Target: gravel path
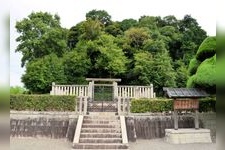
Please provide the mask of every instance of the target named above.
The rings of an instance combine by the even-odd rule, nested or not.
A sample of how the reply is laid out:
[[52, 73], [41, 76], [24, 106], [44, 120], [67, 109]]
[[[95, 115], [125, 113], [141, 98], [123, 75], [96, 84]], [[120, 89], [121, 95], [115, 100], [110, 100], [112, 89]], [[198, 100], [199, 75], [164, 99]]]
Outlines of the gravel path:
[[[46, 139], [26, 138], [11, 138], [10, 141], [10, 150], [71, 150], [72, 144], [72, 143], [67, 141], [63, 139]], [[133, 143], [129, 143], [130, 147], [130, 150], [216, 150], [216, 143], [208, 144], [178, 144], [180, 145], [171, 144], [164, 142], [163, 139], [155, 139], [153, 140], [138, 140], [137, 142]]]

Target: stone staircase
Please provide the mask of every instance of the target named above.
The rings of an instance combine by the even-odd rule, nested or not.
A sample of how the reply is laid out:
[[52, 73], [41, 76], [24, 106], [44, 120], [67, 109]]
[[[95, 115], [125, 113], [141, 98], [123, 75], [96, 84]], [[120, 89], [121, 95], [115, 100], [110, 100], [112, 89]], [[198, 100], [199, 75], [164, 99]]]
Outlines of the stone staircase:
[[[105, 149], [109, 150], [116, 149], [124, 149], [128, 150], [128, 143], [124, 142], [123, 138], [127, 138], [122, 131], [121, 124], [120, 116], [111, 115], [107, 114], [101, 115], [99, 112], [99, 114], [85, 116], [84, 115], [81, 130], [80, 128], [79, 142], [75, 143], [73, 141], [73, 150], [82, 149], [90, 149], [88, 150], [94, 149], [92, 150], [101, 149]], [[127, 141], [127, 140], [128, 139], [124, 140]]]

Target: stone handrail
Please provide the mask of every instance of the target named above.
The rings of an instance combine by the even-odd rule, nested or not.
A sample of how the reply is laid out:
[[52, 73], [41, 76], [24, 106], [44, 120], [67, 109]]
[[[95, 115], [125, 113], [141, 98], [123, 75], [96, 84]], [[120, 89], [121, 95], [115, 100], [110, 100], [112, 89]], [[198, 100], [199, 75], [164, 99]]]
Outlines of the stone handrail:
[[117, 102], [118, 108], [118, 114], [121, 115], [128, 115], [130, 112], [130, 102], [131, 98], [126, 97], [128, 98], [122, 97], [118, 97], [118, 104]]

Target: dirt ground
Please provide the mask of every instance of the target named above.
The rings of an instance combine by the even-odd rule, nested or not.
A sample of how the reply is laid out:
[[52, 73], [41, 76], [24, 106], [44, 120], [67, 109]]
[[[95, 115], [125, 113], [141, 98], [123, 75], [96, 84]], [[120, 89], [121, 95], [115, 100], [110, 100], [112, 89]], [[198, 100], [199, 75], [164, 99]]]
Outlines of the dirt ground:
[[[69, 142], [64, 139], [56, 139], [30, 138], [10, 138], [10, 150], [71, 150], [72, 144], [73, 143]], [[129, 143], [130, 149], [131, 150], [179, 150], [216, 150], [216, 143], [204, 144], [178, 144], [180, 145], [174, 144], [170, 144], [163, 141], [163, 139], [155, 139], [153, 140], [137, 140], [137, 141], [133, 143]]]

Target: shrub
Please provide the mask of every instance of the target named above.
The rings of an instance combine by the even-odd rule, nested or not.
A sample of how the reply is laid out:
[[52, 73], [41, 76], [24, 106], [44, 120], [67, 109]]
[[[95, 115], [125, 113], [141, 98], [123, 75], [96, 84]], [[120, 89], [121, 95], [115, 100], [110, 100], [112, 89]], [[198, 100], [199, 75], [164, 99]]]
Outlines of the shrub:
[[199, 112], [210, 112], [211, 111], [216, 112], [216, 97], [209, 97], [201, 99], [200, 98], [199, 107]]
[[[164, 112], [173, 111], [173, 100], [171, 99], [133, 99], [131, 102], [131, 112], [133, 113], [137, 113], [154, 112]], [[215, 104], [216, 106], [216, 99], [214, 98], [204, 98], [199, 100], [199, 111], [201, 112], [216, 111]]]
[[16, 86], [12, 87], [14, 86], [10, 87], [10, 94], [24, 94], [28, 91], [24, 88], [19, 86]]
[[194, 75], [196, 73], [197, 69], [201, 62], [199, 61], [195, 58], [191, 59], [189, 64], [188, 71], [188, 72], [190, 76]]
[[168, 111], [172, 110], [173, 101], [170, 99], [156, 99], [152, 100], [148, 99], [136, 99], [131, 101], [131, 112], [136, 113], [153, 112], [161, 112]]
[[213, 37], [208, 37], [203, 41], [198, 50], [196, 54], [196, 58], [200, 61], [202, 61], [213, 56], [216, 52], [216, 38], [215, 36]]
[[10, 109], [13, 110], [17, 110], [21, 111], [22, 110], [41, 111], [74, 111], [76, 103], [75, 96], [61, 96], [43, 95], [10, 95]]
[[196, 76], [194, 75], [190, 77], [189, 77], [187, 81], [187, 88], [191, 88], [195, 87], [195, 81], [194, 83]]
[[201, 64], [198, 68], [195, 76], [196, 76], [194, 80], [196, 87], [200, 87], [206, 90], [207, 92], [212, 93], [216, 93], [216, 55], [214, 55], [214, 57], [207, 59], [201, 63]]

